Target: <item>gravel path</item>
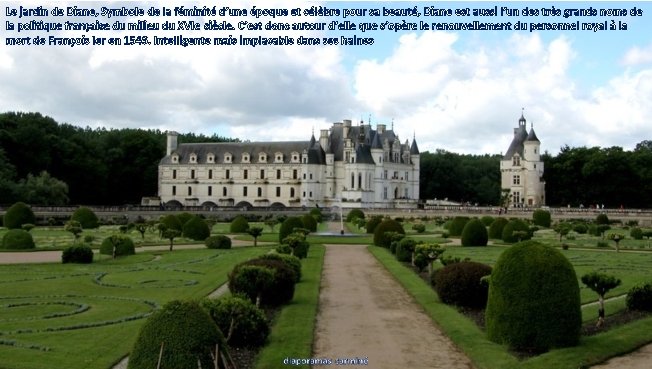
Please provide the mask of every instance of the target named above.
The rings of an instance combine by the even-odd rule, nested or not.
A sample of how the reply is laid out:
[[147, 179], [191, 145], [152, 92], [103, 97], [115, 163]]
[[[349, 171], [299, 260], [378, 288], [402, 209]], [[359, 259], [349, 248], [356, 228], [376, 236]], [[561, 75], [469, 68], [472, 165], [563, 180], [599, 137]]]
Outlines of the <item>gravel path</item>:
[[335, 366], [337, 358], [352, 359], [368, 360], [368, 367], [379, 369], [409, 368], [414, 369], [429, 368], [466, 369], [473, 368], [471, 363], [433, 323], [407, 293], [362, 245], [327, 245], [321, 284], [319, 312], [317, 319], [313, 357], [332, 359]]
[[593, 369], [648, 369], [652, 367], [652, 344], [648, 344], [633, 352], [620, 357], [613, 358], [602, 364], [590, 367]]

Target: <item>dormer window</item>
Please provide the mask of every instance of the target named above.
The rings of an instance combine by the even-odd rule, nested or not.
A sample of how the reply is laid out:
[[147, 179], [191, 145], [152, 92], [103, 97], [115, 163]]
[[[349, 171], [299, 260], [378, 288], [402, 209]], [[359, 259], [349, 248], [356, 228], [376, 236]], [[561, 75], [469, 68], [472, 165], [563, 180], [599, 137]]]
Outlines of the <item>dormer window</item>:
[[260, 152], [258, 161], [261, 163], [266, 163], [267, 159], [267, 155], [265, 153], [261, 153]]
[[179, 158], [178, 154], [173, 154], [171, 158], [171, 159], [173, 163], [177, 163], [179, 162]]
[[190, 160], [189, 158], [190, 163], [196, 163], [197, 161], [197, 155], [193, 153], [193, 154], [190, 155]]
[[207, 162], [210, 163], [214, 163], [215, 159], [214, 161], [214, 154], [210, 153], [207, 156]]
[[292, 152], [292, 160], [290, 160], [294, 163], [298, 163], [300, 159], [299, 158], [299, 153], [297, 152]]
[[250, 157], [249, 153], [243, 153], [242, 158], [242, 162], [247, 163], [250, 161]]
[[225, 153], [224, 158], [224, 162], [227, 163], [231, 163], [232, 161], [232, 157], [231, 153]]
[[516, 154], [513, 158], [513, 166], [520, 166], [520, 157], [517, 155]]
[[283, 154], [279, 152], [278, 152], [276, 153], [275, 154], [275, 163], [282, 163], [283, 161]]

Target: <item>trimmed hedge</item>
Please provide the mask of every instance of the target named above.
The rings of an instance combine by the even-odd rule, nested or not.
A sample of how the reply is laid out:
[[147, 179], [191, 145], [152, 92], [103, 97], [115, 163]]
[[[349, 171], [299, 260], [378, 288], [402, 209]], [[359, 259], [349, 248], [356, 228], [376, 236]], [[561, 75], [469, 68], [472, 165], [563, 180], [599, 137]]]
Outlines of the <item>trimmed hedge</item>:
[[209, 314], [219, 329], [227, 335], [230, 333], [230, 337], [226, 337], [228, 343], [230, 347], [258, 347], [263, 346], [270, 332], [270, 328], [264, 312], [248, 300], [237, 296], [225, 296], [215, 300], [205, 299], [201, 301], [201, 305]]
[[279, 230], [279, 243], [283, 243], [283, 240], [288, 236], [293, 233], [295, 228], [303, 228], [304, 226], [301, 218], [292, 216], [294, 217], [289, 217], [283, 221]]
[[247, 219], [241, 215], [237, 215], [233, 220], [230, 225], [230, 232], [233, 233], [244, 233], [249, 229], [249, 225]]
[[460, 261], [462, 262], [452, 263], [437, 271], [434, 275], [433, 281], [435, 289], [441, 301], [445, 303], [459, 306], [475, 308], [484, 308], [487, 303], [488, 293], [489, 287], [487, 283], [480, 280], [491, 273], [493, 269], [489, 266], [481, 263], [469, 261]]
[[461, 242], [462, 246], [486, 246], [488, 241], [488, 233], [486, 227], [482, 221], [477, 219], [473, 219], [465, 224], [461, 237]]
[[207, 239], [210, 235], [210, 230], [206, 222], [201, 218], [197, 216], [192, 216], [189, 220], [184, 223], [182, 228], [184, 237], [189, 238], [196, 241], [202, 241]]
[[375, 230], [376, 227], [383, 221], [383, 217], [381, 216], [373, 216], [367, 221], [366, 226], [366, 233], [369, 234], [373, 234]]
[[232, 246], [232, 242], [230, 238], [224, 235], [214, 235], [216, 236], [211, 236], [205, 239], [205, 244], [207, 248], [212, 249], [230, 249]]
[[396, 247], [395, 251], [397, 260], [403, 262], [412, 262], [412, 255], [415, 249], [416, 245], [416, 241], [412, 239], [408, 238], [404, 238], [399, 241]]
[[301, 220], [304, 228], [308, 229], [311, 232], [316, 232], [317, 230], [317, 222], [314, 217], [310, 214], [306, 214], [301, 217]]
[[182, 226], [182, 227], [190, 220], [195, 216], [187, 212], [181, 212], [183, 213], [176, 214], [176, 216]]
[[485, 316], [487, 335], [490, 340], [500, 344], [506, 344], [512, 349], [536, 352], [545, 352], [551, 348], [578, 345], [582, 321], [578, 280], [572, 265], [560, 251], [534, 241], [528, 241], [516, 244], [504, 251], [500, 256], [491, 275], [487, 307]]
[[481, 218], [480, 219], [485, 226], [488, 227], [495, 221], [495, 218], [491, 216], [484, 216]]
[[310, 210], [309, 214], [313, 216], [313, 217], [317, 223], [321, 223], [323, 220], [323, 216], [320, 208], [314, 208]]
[[374, 231], [374, 237], [373, 239], [374, 245], [386, 248], [390, 248], [389, 247], [391, 243], [392, 239], [384, 234], [387, 232], [396, 232], [404, 235], [405, 233], [403, 227], [400, 223], [392, 219], [388, 219], [383, 221], [378, 225]]
[[3, 217], [3, 223], [5, 228], [12, 229], [20, 229], [23, 224], [35, 224], [36, 222], [35, 216], [33, 212], [30, 207], [26, 204], [22, 202], [17, 202], [7, 209]]
[[533, 217], [533, 224], [539, 226], [549, 228], [551, 224], [551, 215], [549, 211], [541, 209], [535, 209], [532, 215]]
[[462, 233], [465, 225], [471, 219], [467, 218], [469, 217], [457, 216], [451, 222], [448, 229], [449, 233], [449, 236], [461, 236]]
[[629, 290], [626, 299], [626, 304], [627, 308], [631, 310], [652, 311], [652, 283], [647, 283], [643, 285], [635, 286]]
[[644, 236], [642, 229], [637, 227], [635, 227], [630, 230], [630, 235], [633, 239], [638, 240], [642, 240]]
[[99, 220], [95, 213], [90, 209], [86, 207], [81, 207], [77, 209], [72, 215], [70, 220], [76, 221], [80, 223], [81, 227], [84, 229], [94, 229], [99, 227]]
[[183, 301], [175, 300], [164, 305], [162, 309], [154, 311], [141, 328], [138, 337], [130, 354], [128, 366], [129, 369], [147, 369], [155, 367], [162, 347], [161, 368], [196, 369], [199, 363], [202, 368], [213, 368], [213, 362], [211, 358], [211, 352], [218, 345], [223, 353], [226, 349], [225, 338], [209, 314], [195, 301]]
[[496, 218], [489, 227], [488, 236], [491, 239], [502, 239], [502, 233], [505, 226], [508, 222], [508, 220], [504, 218]]
[[502, 233], [502, 240], [507, 243], [514, 243], [519, 241], [519, 240], [515, 232], [525, 232], [528, 234], [521, 237], [521, 241], [527, 240], [530, 238], [529, 227], [523, 220], [519, 219], [511, 219], [504, 227]]
[[351, 222], [354, 218], [365, 219], [365, 215], [363, 211], [359, 209], [354, 209], [350, 210], [346, 217], [346, 222]]
[[76, 245], [66, 248], [62, 253], [62, 263], [71, 263], [88, 264], [92, 263], [93, 259], [93, 253], [92, 249], [88, 246], [84, 245]]
[[100, 254], [113, 255], [113, 248], [115, 244], [116, 251], [116, 256], [120, 256], [131, 255], [135, 254], [135, 247], [133, 242], [131, 238], [127, 236], [119, 235], [113, 235], [104, 239], [100, 246]]
[[607, 215], [600, 213], [602, 214], [598, 214], [596, 217], [595, 223], [598, 225], [609, 225], [610, 223], [610, 221]]
[[3, 249], [14, 250], [18, 250], [33, 249], [36, 247], [31, 234], [23, 229], [11, 229], [6, 232], [2, 239], [1, 245]]

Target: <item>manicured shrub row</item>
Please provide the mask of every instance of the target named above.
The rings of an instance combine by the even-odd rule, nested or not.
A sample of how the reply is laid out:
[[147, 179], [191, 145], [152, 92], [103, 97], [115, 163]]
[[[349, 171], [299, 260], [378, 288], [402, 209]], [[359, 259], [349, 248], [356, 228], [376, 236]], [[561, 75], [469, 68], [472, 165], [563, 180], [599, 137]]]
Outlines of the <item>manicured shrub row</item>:
[[90, 209], [86, 207], [81, 207], [77, 209], [72, 215], [71, 220], [79, 222], [79, 223], [83, 229], [94, 229], [99, 227], [99, 220], [95, 213]]
[[277, 252], [281, 254], [289, 254], [297, 257], [300, 259], [306, 258], [308, 253], [309, 247], [309, 243], [306, 239], [305, 233], [300, 232], [296, 232], [290, 234], [284, 238], [281, 244], [276, 249]]
[[488, 288], [488, 282], [482, 281], [482, 278], [491, 274], [492, 270], [490, 266], [480, 263], [468, 261], [461, 261], [463, 262], [452, 263], [433, 273], [432, 281], [441, 301], [445, 303], [459, 306], [477, 308], [483, 308], [487, 305]]
[[283, 241], [286, 237], [295, 232], [295, 228], [304, 228], [304, 225], [300, 217], [289, 217], [283, 221], [279, 230], [279, 243], [283, 243]]
[[449, 235], [453, 237], [457, 237], [461, 236], [463, 231], [464, 227], [469, 220], [469, 217], [458, 216], [454, 218], [453, 219], [450, 224], [448, 229]]
[[489, 239], [502, 239], [502, 236], [503, 230], [505, 226], [508, 222], [508, 220], [504, 218], [496, 218], [491, 224], [489, 228], [488, 235]]
[[578, 344], [582, 321], [578, 280], [572, 265], [558, 250], [533, 241], [525, 241], [517, 244], [504, 251], [500, 256], [491, 275], [486, 314], [486, 331], [489, 339], [500, 344], [507, 344], [511, 349], [536, 352], [544, 352], [551, 348], [572, 346]]
[[521, 241], [527, 240], [531, 237], [529, 227], [523, 220], [519, 219], [511, 219], [504, 227], [502, 233], [502, 240], [507, 243], [513, 243]]

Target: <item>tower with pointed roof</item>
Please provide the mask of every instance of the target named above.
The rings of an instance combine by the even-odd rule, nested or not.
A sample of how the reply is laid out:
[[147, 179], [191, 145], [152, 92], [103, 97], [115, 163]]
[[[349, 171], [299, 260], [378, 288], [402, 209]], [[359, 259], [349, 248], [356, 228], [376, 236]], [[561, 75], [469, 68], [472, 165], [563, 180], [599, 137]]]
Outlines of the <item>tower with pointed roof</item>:
[[509, 190], [509, 204], [513, 207], [539, 207], [545, 205], [545, 183], [543, 179], [544, 167], [540, 154], [540, 143], [532, 124], [528, 133], [526, 120], [523, 112], [514, 131], [514, 136], [508, 149], [501, 161], [500, 167], [501, 171], [501, 187], [504, 191]]

